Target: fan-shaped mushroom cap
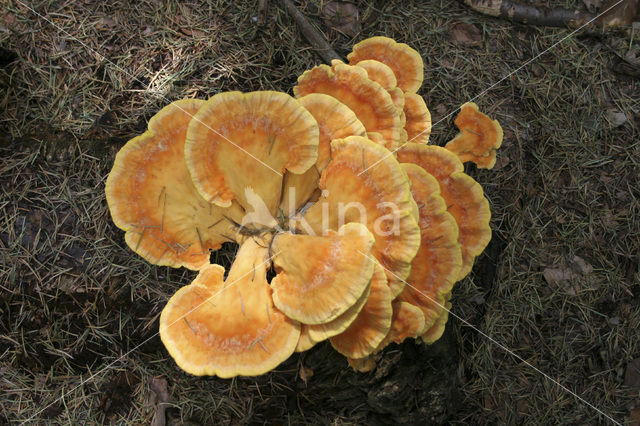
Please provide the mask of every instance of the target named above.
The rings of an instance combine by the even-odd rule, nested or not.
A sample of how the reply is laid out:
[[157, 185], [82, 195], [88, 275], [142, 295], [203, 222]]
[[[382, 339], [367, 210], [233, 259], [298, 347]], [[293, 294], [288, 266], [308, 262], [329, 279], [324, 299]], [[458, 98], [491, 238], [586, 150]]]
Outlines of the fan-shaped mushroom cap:
[[425, 329], [424, 315], [421, 309], [407, 302], [399, 301], [394, 301], [392, 304], [393, 314], [389, 331], [385, 337], [369, 356], [358, 358], [347, 357], [349, 365], [355, 370], [361, 372], [367, 372], [373, 370], [376, 364], [374, 355], [378, 353], [391, 343], [394, 342], [399, 344], [407, 338], [418, 338]]
[[406, 124], [406, 114], [404, 110], [406, 100], [405, 99], [406, 95], [400, 88], [396, 88], [389, 91], [391, 97], [395, 107], [399, 111], [401, 124], [403, 128]]
[[356, 135], [361, 136], [366, 135], [366, 130], [353, 111], [332, 96], [319, 93], [313, 93], [297, 99], [310, 112], [317, 122], [319, 130], [318, 158], [315, 167], [300, 175], [289, 173], [285, 174], [285, 193], [283, 197], [283, 211], [290, 215], [296, 211], [306, 203], [310, 201], [315, 201], [318, 197], [313, 197], [313, 193], [318, 190], [318, 180], [321, 172], [330, 160], [331, 155], [330, 140]]
[[306, 324], [321, 324], [334, 320], [356, 303], [368, 286], [373, 274], [374, 261], [369, 254], [375, 239], [365, 226], [355, 223], [348, 223], [340, 228], [339, 232], [330, 232], [325, 236], [300, 235], [287, 233], [277, 235], [272, 242], [273, 260], [277, 273], [271, 284], [275, 305], [289, 317]]
[[480, 112], [477, 105], [472, 102], [467, 102], [461, 106], [461, 111], [454, 121], [460, 132], [456, 137], [447, 143], [445, 147], [457, 155], [463, 163], [469, 161], [476, 163], [479, 168], [484, 168], [491, 169], [495, 165], [496, 159], [496, 150], [501, 146], [503, 138], [503, 131], [497, 120], [492, 120], [486, 115]]
[[371, 59], [379, 61], [385, 64], [391, 68], [396, 76], [397, 80], [397, 84], [403, 91], [415, 93], [420, 87], [423, 81], [423, 62], [419, 53], [408, 45], [403, 43], [398, 43], [389, 37], [377, 36], [362, 41], [356, 44], [353, 48], [353, 52], [346, 57], [351, 65], [356, 64], [364, 60]]
[[270, 91], [249, 93], [231, 92], [217, 94], [208, 100], [200, 109], [189, 124], [185, 146], [185, 158], [196, 188], [205, 199], [221, 206], [228, 206], [235, 198], [245, 208], [250, 207], [244, 193], [250, 187], [263, 201], [269, 211], [275, 216], [281, 196], [282, 174], [286, 170], [301, 175], [316, 163], [317, 158], [319, 130], [315, 119], [298, 101], [284, 93]]
[[331, 345], [339, 352], [349, 358], [363, 358], [371, 354], [382, 341], [390, 330], [392, 315], [392, 297], [383, 268], [377, 263], [371, 282], [371, 288], [369, 296], [364, 306], [355, 319], [343, 332], [330, 338]]
[[366, 129], [351, 109], [334, 97], [321, 93], [312, 93], [298, 99], [302, 106], [308, 110], [315, 119], [319, 127], [319, 134], [318, 157], [316, 165], [317, 169], [321, 171], [326, 167], [331, 157], [331, 148], [330, 144], [332, 140], [343, 138], [350, 136], [364, 136], [366, 133]]
[[392, 304], [393, 310], [393, 314], [391, 322], [390, 331], [378, 347], [375, 352], [379, 351], [386, 347], [390, 342], [400, 343], [407, 338], [417, 338], [425, 331], [425, 321], [423, 311], [419, 308], [409, 303], [401, 301], [394, 301]]
[[363, 358], [347, 358], [348, 363], [354, 370], [359, 372], [364, 373], [371, 371], [375, 368], [376, 364], [375, 359], [371, 356]]
[[449, 301], [451, 296], [450, 292], [449, 294], [445, 295], [445, 302], [442, 311], [442, 313], [431, 326], [427, 328], [425, 332], [420, 336], [422, 340], [426, 343], [430, 344], [435, 342], [441, 337], [445, 330], [446, 324], [448, 320], [450, 310], [452, 306]]
[[238, 205], [234, 204], [228, 209], [222, 209], [207, 202], [196, 191], [184, 161], [184, 144], [188, 123], [204, 102], [193, 98], [174, 102], [157, 113], [149, 122], [147, 131], [131, 140], [118, 152], [112, 169], [107, 179], [105, 192], [112, 218], [117, 227], [125, 231], [125, 239], [129, 247], [151, 263], [176, 267], [184, 266], [196, 270], [209, 262], [209, 250], [216, 250], [226, 238], [226, 234], [233, 235], [230, 229], [231, 223], [223, 215], [238, 220], [242, 214]]
[[364, 137], [353, 136], [332, 141], [332, 160], [322, 173], [320, 184], [323, 194], [317, 203], [312, 206], [304, 216], [302, 224], [308, 225], [315, 233], [322, 234], [331, 229], [335, 230], [344, 223], [357, 222], [364, 223], [373, 234], [376, 240], [371, 254], [390, 272], [387, 276], [391, 288], [404, 285], [403, 280], [409, 275], [410, 265], [419, 247], [420, 237], [417, 221], [417, 208], [411, 194], [408, 178], [404, 170], [388, 150]]
[[366, 135], [367, 138], [372, 141], [379, 145], [384, 146], [385, 146], [385, 140], [383, 136], [379, 133], [375, 132], [367, 132]]
[[428, 143], [431, 130], [431, 115], [422, 96], [412, 93], [406, 93], [404, 101], [404, 111], [406, 118], [406, 122], [404, 128], [407, 133], [407, 140], [410, 142], [427, 144]]
[[449, 294], [458, 277], [462, 264], [462, 257], [460, 245], [458, 241], [459, 233], [455, 219], [448, 211], [444, 200], [440, 194], [440, 185], [436, 179], [419, 166], [409, 163], [402, 163], [411, 181], [411, 191], [420, 209], [421, 245], [412, 263], [411, 272], [406, 281], [407, 285], [397, 299], [408, 302], [422, 309], [425, 317], [425, 327], [430, 328], [443, 313], [446, 295]]
[[296, 347], [295, 352], [301, 352], [306, 351], [312, 348], [318, 342], [313, 340], [308, 333], [308, 329], [309, 325], [301, 324], [301, 331], [299, 340]]
[[294, 93], [297, 98], [313, 93], [322, 93], [332, 96], [350, 108], [362, 123], [368, 132], [377, 132], [382, 134], [386, 141], [385, 146], [391, 150], [397, 147], [401, 125], [399, 115], [388, 92], [379, 84], [368, 78], [367, 73], [364, 69], [340, 63], [336, 63], [333, 68], [326, 65], [317, 66], [310, 70], [306, 71], [298, 79], [298, 85], [294, 87]]
[[[350, 326], [359, 314], [369, 297], [371, 286], [369, 284], [356, 303], [335, 319], [327, 323], [312, 325], [306, 324], [302, 324], [301, 331], [301, 336], [296, 351], [300, 351], [309, 349], [317, 343], [325, 340], [341, 333]], [[386, 277], [384, 283], [386, 286]]]
[[392, 69], [378, 60], [364, 60], [357, 63], [357, 66], [366, 70], [369, 78], [374, 81], [380, 84], [385, 90], [389, 91], [395, 89], [397, 86], [397, 79]]
[[194, 375], [215, 375], [225, 378], [241, 375], [252, 376], [262, 374], [276, 367], [293, 353], [300, 335], [300, 325], [283, 314], [273, 305], [271, 289], [266, 279], [268, 249], [249, 239], [241, 247], [227, 279], [223, 281], [224, 269], [217, 265], [206, 265], [191, 284], [182, 288], [169, 300], [160, 317], [160, 336], [165, 346], [180, 368]]
[[489, 225], [491, 214], [488, 201], [484, 196], [481, 186], [472, 178], [464, 173], [462, 164], [455, 154], [441, 147], [411, 143], [407, 143], [398, 152], [398, 160], [403, 163], [412, 163], [421, 167], [436, 178], [440, 185], [441, 194], [448, 207], [448, 212], [452, 214], [456, 220], [459, 231], [458, 241], [461, 245], [463, 265], [458, 276], [458, 280], [462, 279], [470, 272], [475, 258], [484, 250], [491, 238], [491, 229]]

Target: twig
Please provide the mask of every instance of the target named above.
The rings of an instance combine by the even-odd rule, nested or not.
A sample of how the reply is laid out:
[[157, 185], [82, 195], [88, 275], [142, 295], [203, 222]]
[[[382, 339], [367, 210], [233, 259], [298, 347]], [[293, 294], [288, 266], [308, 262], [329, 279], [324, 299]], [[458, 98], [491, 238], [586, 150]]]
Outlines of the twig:
[[325, 39], [323, 35], [311, 24], [309, 22], [301, 12], [299, 12], [291, 0], [280, 0], [283, 6], [285, 6], [288, 12], [293, 18], [304, 36], [313, 47], [318, 54], [326, 63], [330, 63], [334, 59], [343, 60], [333, 49], [329, 43]]
[[590, 24], [596, 27], [612, 27], [630, 24], [640, 11], [640, 0], [609, 0], [600, 8], [599, 15], [561, 8], [550, 8], [527, 5], [508, 0], [458, 0], [462, 3], [477, 12], [519, 23], [544, 26], [577, 28], [588, 23], [593, 20]]
[[529, 5], [525, 5], [515, 2], [507, 0], [458, 0], [475, 11], [487, 15], [497, 17], [511, 21], [527, 24], [536, 25], [558, 27], [577, 27], [592, 19], [594, 15], [577, 11], [560, 8], [543, 8]]

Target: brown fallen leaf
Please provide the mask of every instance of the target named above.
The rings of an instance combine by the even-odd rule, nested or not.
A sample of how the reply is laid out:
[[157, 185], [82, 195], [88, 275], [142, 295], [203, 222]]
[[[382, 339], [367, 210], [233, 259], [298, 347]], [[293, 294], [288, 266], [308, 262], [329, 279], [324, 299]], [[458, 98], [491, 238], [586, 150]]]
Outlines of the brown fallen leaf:
[[552, 268], [545, 268], [542, 272], [543, 277], [548, 284], [557, 286], [565, 290], [569, 295], [575, 295], [579, 292], [586, 289], [593, 289], [594, 287], [589, 279], [589, 275], [593, 270], [592, 266], [579, 256], [575, 256], [570, 261], [556, 266]]
[[640, 11], [640, 0], [608, 0], [600, 10], [601, 13], [606, 11], [603, 15], [596, 20], [596, 25], [604, 27], [611, 27], [629, 25], [636, 20]]
[[614, 109], [608, 109], [606, 112], [606, 117], [609, 122], [613, 128], [614, 128], [618, 127], [622, 125], [627, 121], [627, 117], [624, 113]]
[[481, 32], [479, 28], [472, 24], [462, 23], [457, 23], [451, 28], [450, 32], [450, 36], [454, 43], [457, 44], [470, 47], [475, 46], [482, 46], [482, 36]]
[[327, 3], [323, 6], [322, 11], [326, 25], [327, 25], [334, 29], [351, 37], [356, 36], [360, 31], [359, 9], [353, 4], [348, 2], [336, 1]]
[[302, 381], [307, 385], [307, 380], [312, 377], [314, 373], [312, 369], [304, 366], [305, 365], [300, 364], [299, 373], [299, 375]]
[[510, 162], [510, 158], [505, 155], [499, 155], [496, 160], [496, 162], [493, 168], [493, 170], [498, 170], [502, 169], [507, 166]]

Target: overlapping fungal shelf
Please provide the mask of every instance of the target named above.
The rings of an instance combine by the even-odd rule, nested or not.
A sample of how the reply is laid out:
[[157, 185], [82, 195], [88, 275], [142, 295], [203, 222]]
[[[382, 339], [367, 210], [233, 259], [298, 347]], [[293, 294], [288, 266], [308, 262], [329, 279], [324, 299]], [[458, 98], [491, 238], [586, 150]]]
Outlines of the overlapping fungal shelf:
[[[303, 72], [293, 90], [294, 96], [274, 91], [220, 93], [205, 101], [190, 99], [175, 101], [152, 117], [145, 133], [129, 141], [118, 154], [106, 185], [106, 196], [114, 223], [125, 232], [126, 245], [152, 264], [197, 270], [198, 276], [169, 299], [160, 319], [160, 337], [179, 367], [192, 374], [225, 377], [263, 374], [275, 368], [296, 351], [305, 351], [326, 339], [356, 370], [369, 371], [386, 346], [410, 337], [430, 344], [438, 339], [445, 329], [453, 284], [464, 278], [491, 238], [489, 205], [478, 182], [464, 172], [463, 161], [474, 161], [478, 167], [492, 168], [503, 135], [499, 124], [480, 112], [476, 104], [464, 104], [455, 122], [461, 133], [444, 147], [428, 144], [432, 118], [423, 98], [418, 93], [424, 79], [420, 52], [386, 37], [374, 37], [356, 44], [346, 63], [338, 61]], [[219, 249], [224, 241], [236, 242], [240, 247], [227, 275], [222, 266], [209, 264], [210, 252]]]

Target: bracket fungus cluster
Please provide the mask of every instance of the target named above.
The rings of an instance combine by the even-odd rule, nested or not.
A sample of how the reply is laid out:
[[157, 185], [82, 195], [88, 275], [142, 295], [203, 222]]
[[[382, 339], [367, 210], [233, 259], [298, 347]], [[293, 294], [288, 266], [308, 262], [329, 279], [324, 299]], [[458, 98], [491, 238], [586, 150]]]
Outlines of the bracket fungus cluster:
[[[374, 37], [356, 44], [346, 63], [335, 61], [330, 65], [319, 65], [301, 75], [292, 96], [275, 91], [219, 93], [206, 101], [191, 99], [175, 101], [151, 118], [146, 132], [128, 142], [119, 152], [106, 184], [106, 196], [115, 226], [125, 231], [125, 242], [134, 251], [153, 264], [199, 271], [194, 281], [172, 295], [160, 317], [160, 338], [180, 368], [191, 374], [225, 377], [262, 374], [272, 370], [296, 351], [303, 351], [326, 339], [356, 370], [365, 371], [374, 367], [376, 356], [387, 344], [414, 337], [430, 344], [440, 337], [447, 322], [452, 286], [468, 274], [474, 261], [491, 239], [489, 204], [479, 184], [464, 172], [463, 161], [474, 161], [478, 167], [492, 168], [503, 130], [471, 103], [464, 104], [455, 122], [461, 133], [444, 147], [428, 144], [432, 120], [424, 100], [417, 92], [423, 83], [423, 63], [418, 51], [385, 37]], [[240, 246], [229, 270], [210, 262], [210, 254], [229, 240]]]

